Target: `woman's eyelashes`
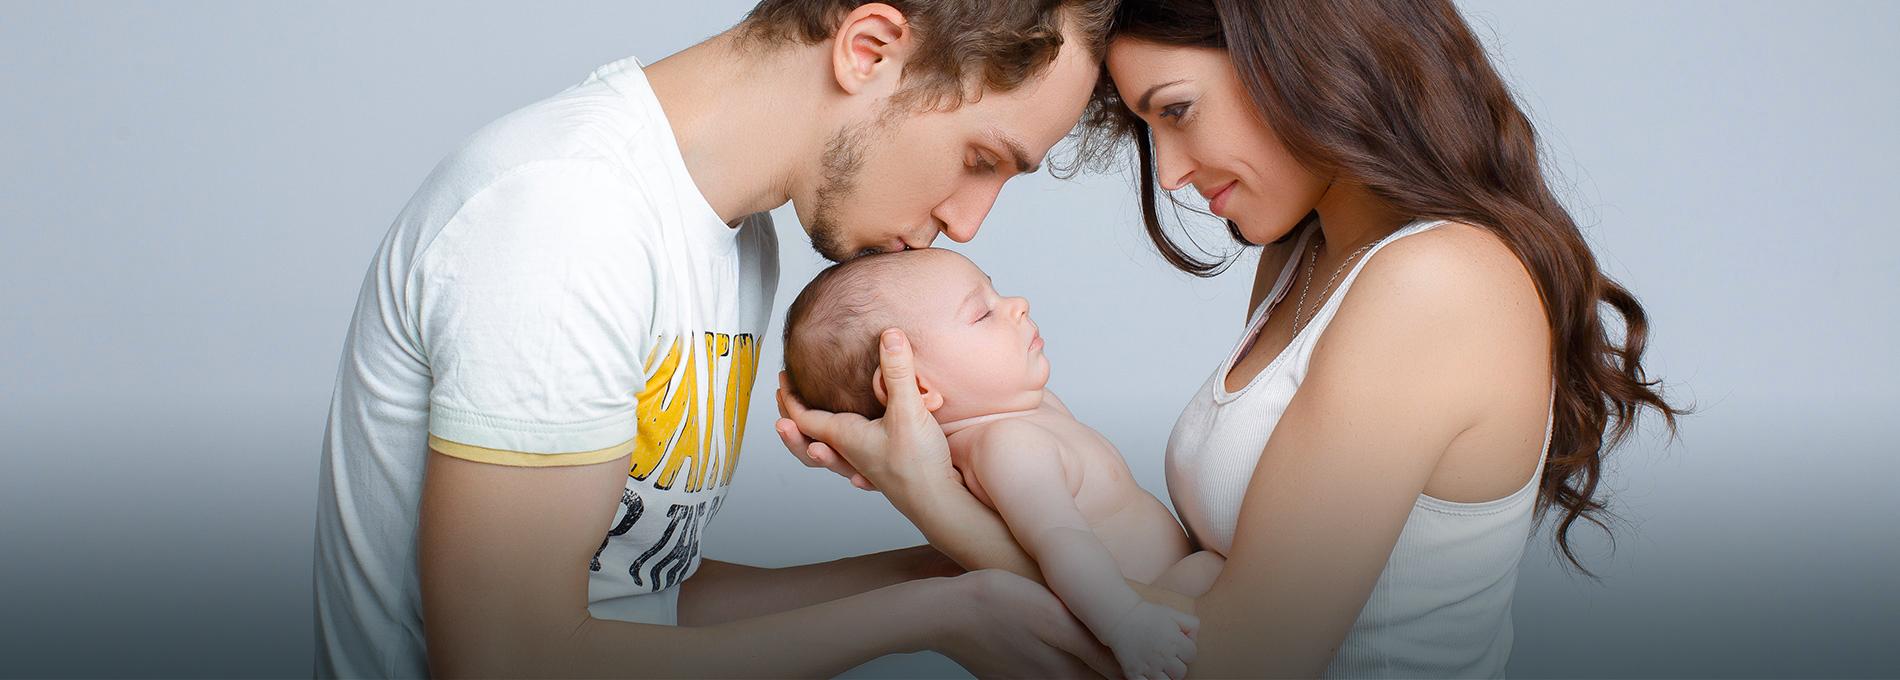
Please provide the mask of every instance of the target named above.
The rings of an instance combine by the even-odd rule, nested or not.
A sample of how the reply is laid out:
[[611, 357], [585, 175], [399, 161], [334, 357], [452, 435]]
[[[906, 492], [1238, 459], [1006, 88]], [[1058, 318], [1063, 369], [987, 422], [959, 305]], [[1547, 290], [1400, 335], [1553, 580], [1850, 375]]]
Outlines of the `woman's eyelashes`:
[[1164, 120], [1173, 119], [1177, 125], [1185, 121], [1185, 116], [1192, 102], [1180, 102], [1165, 106], [1159, 112], [1158, 117]]

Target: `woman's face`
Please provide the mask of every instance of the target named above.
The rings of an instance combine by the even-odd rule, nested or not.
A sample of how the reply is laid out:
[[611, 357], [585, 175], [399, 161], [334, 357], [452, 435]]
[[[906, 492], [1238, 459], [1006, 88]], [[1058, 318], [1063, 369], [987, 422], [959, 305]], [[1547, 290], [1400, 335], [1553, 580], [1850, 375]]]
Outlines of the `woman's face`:
[[1108, 70], [1123, 101], [1151, 128], [1155, 150], [1157, 180], [1164, 189], [1174, 191], [1190, 185], [1207, 200], [1213, 213], [1235, 222], [1244, 238], [1255, 244], [1271, 243], [1286, 234], [1317, 205], [1330, 183], [1299, 164], [1257, 112], [1225, 50], [1165, 45], [1122, 37], [1111, 42], [1107, 57]]

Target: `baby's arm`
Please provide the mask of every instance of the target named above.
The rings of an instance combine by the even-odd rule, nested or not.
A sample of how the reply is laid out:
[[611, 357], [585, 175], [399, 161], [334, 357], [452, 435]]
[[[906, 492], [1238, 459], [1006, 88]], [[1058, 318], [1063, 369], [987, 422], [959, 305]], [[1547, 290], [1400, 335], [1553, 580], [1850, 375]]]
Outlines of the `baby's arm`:
[[1090, 528], [1069, 491], [1057, 439], [1041, 427], [1017, 421], [1001, 421], [976, 432], [967, 462], [1019, 544], [1038, 564], [1049, 586], [1094, 634], [1113, 650], [1128, 677], [1182, 677], [1195, 655], [1191, 637], [1199, 623], [1194, 617], [1146, 601], [1125, 581], [1113, 557]]

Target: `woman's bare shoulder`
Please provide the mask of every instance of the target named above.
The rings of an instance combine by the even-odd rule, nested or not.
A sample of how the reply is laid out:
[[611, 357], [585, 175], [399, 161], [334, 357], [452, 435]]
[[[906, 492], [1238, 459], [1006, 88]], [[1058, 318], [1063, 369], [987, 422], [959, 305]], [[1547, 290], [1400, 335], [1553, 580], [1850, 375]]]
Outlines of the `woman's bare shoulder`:
[[1452, 222], [1390, 243], [1369, 260], [1347, 294], [1315, 357], [1316, 372], [1397, 389], [1406, 380], [1420, 381], [1418, 390], [1479, 409], [1463, 415], [1475, 418], [1492, 404], [1528, 399], [1544, 390], [1549, 358], [1549, 326], [1531, 274], [1502, 240], [1481, 227]]
[[1520, 326], [1535, 320], [1532, 330], [1545, 328], [1542, 306], [1534, 279], [1509, 245], [1489, 229], [1458, 222], [1449, 222], [1390, 243], [1365, 265], [1352, 291], [1372, 293], [1360, 297], [1395, 302], [1406, 300], [1470, 313], [1474, 317], [1494, 320], [1509, 326]]

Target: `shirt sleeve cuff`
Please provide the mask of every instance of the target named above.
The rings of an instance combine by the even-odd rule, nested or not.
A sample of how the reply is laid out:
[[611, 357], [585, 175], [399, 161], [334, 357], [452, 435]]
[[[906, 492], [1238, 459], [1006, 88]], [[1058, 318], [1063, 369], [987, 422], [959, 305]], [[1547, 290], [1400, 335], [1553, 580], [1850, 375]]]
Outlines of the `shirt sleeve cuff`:
[[589, 465], [611, 461], [626, 456], [633, 450], [635, 443], [632, 439], [610, 447], [589, 451], [558, 453], [530, 453], [481, 447], [451, 441], [431, 434], [429, 438], [429, 448], [443, 454], [470, 461], [518, 467], [544, 467]]
[[516, 421], [469, 413], [434, 403], [430, 408], [429, 445], [442, 453], [470, 460], [518, 466], [583, 465], [613, 460], [632, 451], [636, 443], [636, 416], [632, 413], [615, 414], [590, 421], [557, 425]]

